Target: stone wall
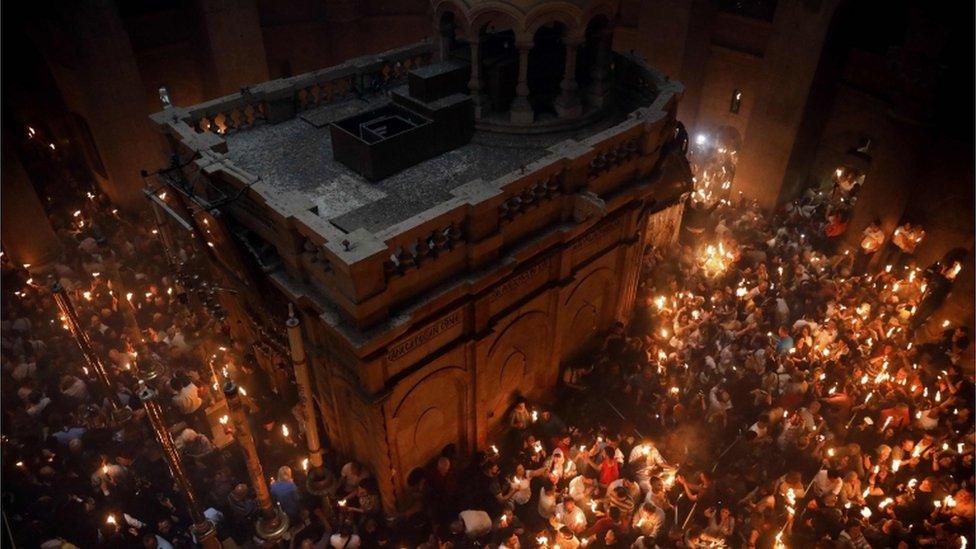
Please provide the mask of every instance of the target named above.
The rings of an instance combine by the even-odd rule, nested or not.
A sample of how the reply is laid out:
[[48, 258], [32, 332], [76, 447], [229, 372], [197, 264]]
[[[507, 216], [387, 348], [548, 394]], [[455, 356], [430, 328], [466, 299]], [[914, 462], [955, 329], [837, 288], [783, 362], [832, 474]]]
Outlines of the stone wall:
[[447, 299], [455, 303], [383, 346], [360, 370], [382, 370], [387, 377], [382, 389], [372, 396], [356, 389], [353, 373], [328, 361], [327, 355], [312, 356], [320, 381], [320, 394], [330, 382], [344, 386], [336, 400], [337, 439], [332, 441], [342, 452], [368, 463], [377, 475], [387, 510], [402, 510], [414, 503], [405, 481], [411, 470], [425, 465], [451, 443], [463, 454], [497, 444], [508, 412], [518, 395], [544, 400], [558, 381], [561, 363], [576, 357], [616, 320], [627, 320], [632, 309], [646, 220], [646, 202], [636, 201], [609, 217], [591, 222], [539, 249], [516, 264], [498, 269], [493, 283], [468, 289], [458, 287]]

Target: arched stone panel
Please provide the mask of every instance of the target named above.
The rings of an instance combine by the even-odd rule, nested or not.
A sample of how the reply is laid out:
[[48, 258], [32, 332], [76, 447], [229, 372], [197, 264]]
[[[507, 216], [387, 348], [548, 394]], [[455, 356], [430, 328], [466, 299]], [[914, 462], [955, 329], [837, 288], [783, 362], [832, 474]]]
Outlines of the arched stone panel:
[[589, 273], [577, 283], [561, 305], [561, 317], [565, 323], [565, 328], [562, 334], [562, 347], [560, 355], [563, 361], [572, 359], [575, 355], [586, 348], [588, 343], [592, 343], [592, 336], [609, 326], [615, 299], [615, 294], [618, 288], [619, 282], [610, 268], [602, 267]]
[[510, 29], [514, 31], [516, 35], [522, 33], [521, 22], [521, 14], [504, 3], [496, 2], [483, 5], [479, 5], [479, 9], [469, 14], [470, 21], [469, 32], [469, 38], [473, 39], [484, 27], [488, 25], [492, 26], [497, 30], [503, 30]]
[[574, 37], [580, 37], [584, 30], [580, 20], [581, 14], [579, 8], [566, 2], [551, 2], [543, 5], [529, 12], [525, 18], [525, 36], [533, 36], [541, 26], [554, 22], [559, 22], [565, 27], [567, 36]]
[[549, 362], [551, 336], [550, 319], [547, 312], [532, 310], [515, 316], [490, 343], [483, 362], [479, 364], [477, 399], [478, 422], [489, 429], [501, 420], [517, 394], [530, 394], [538, 387], [539, 381], [544, 379]]
[[354, 458], [363, 463], [369, 463], [373, 461], [367, 450], [375, 446], [375, 442], [371, 441], [373, 437], [367, 418], [357, 404], [359, 398], [346, 387], [343, 391], [344, 413], [340, 415], [345, 418], [346, 431], [350, 440], [346, 446], [347, 452], [351, 454]]
[[398, 401], [392, 412], [391, 437], [394, 442], [399, 471], [407, 471], [424, 464], [435, 455], [438, 450], [449, 444], [464, 446], [465, 431], [466, 379], [465, 370], [454, 365], [435, 370], [414, 383]]
[[615, 2], [609, 1], [603, 2], [595, 2], [590, 4], [583, 13], [581, 19], [582, 25], [584, 29], [590, 25], [598, 17], [602, 16], [607, 20], [608, 27], [616, 16], [616, 11]]
[[454, 17], [454, 23], [458, 26], [457, 33], [457, 37], [465, 36], [469, 36], [470, 25], [463, 8], [459, 6], [455, 0], [442, 0], [434, 4], [433, 9], [434, 17], [433, 19], [436, 30], [442, 18], [447, 13], [451, 13]]

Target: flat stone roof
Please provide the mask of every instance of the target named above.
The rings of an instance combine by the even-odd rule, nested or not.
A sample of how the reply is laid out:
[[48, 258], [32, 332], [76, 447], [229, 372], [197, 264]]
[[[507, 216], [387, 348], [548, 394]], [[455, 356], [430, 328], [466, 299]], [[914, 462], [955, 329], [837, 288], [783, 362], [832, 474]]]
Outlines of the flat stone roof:
[[307, 198], [308, 208], [343, 231], [351, 232], [361, 228], [376, 233], [451, 198], [450, 190], [478, 178], [490, 181], [547, 155], [547, 148], [566, 139], [581, 140], [615, 125], [625, 118], [624, 114], [611, 113], [577, 130], [535, 135], [515, 135], [477, 131], [469, 144], [422, 162], [377, 182], [371, 182], [333, 159], [329, 122], [390, 102], [386, 95], [363, 99], [351, 99], [318, 107], [304, 112], [292, 119], [276, 124], [262, 124], [225, 136], [229, 157], [237, 166], [262, 180], [268, 187], [297, 193]]

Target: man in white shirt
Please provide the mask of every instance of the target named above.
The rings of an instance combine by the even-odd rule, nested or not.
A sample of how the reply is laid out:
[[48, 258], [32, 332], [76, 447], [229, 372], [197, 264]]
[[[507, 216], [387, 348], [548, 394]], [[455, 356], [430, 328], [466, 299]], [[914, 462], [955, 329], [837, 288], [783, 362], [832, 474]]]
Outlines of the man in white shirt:
[[821, 469], [815, 476], [813, 480], [812, 489], [815, 495], [822, 498], [839, 495], [843, 486], [843, 480], [839, 472], [833, 469]]
[[572, 498], [564, 497], [561, 503], [556, 506], [556, 512], [550, 520], [554, 527], [565, 526], [569, 527], [573, 532], [578, 534], [586, 529], [587, 525], [587, 520], [584, 512], [577, 506]]
[[586, 473], [576, 476], [570, 481], [568, 491], [571, 498], [579, 505], [586, 506], [591, 499], [597, 485], [595, 474], [590, 468]]
[[344, 523], [339, 529], [337, 533], [331, 536], [329, 541], [331, 549], [358, 549], [361, 544], [361, 540], [359, 536], [353, 533], [352, 526], [348, 524]]
[[640, 534], [648, 538], [653, 539], [657, 537], [666, 519], [665, 512], [659, 507], [647, 500], [634, 515], [632, 523], [633, 528]]
[[182, 382], [186, 384], [179, 388], [180, 381], [174, 378], [171, 383], [176, 393], [172, 398], [173, 405], [183, 414], [188, 415], [193, 414], [201, 407], [203, 402], [198, 389], [193, 383], [186, 380]]
[[459, 519], [463, 526], [465, 535], [470, 539], [476, 539], [481, 537], [490, 532], [492, 525], [491, 519], [487, 512], [480, 510], [466, 510], [459, 513]]
[[876, 219], [862, 232], [862, 239], [860, 243], [860, 252], [853, 268], [853, 272], [863, 272], [874, 255], [881, 247], [885, 240], [884, 234], [880, 227], [880, 220]]

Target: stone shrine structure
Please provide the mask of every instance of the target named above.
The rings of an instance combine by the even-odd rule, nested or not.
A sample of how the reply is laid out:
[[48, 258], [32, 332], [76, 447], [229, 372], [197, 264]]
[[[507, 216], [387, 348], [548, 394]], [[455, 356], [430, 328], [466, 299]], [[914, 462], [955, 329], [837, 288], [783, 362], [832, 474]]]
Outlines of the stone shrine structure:
[[213, 269], [229, 292], [221, 294], [236, 336], [275, 348], [291, 303], [301, 320], [322, 428], [332, 449], [366, 464], [376, 476], [387, 511], [405, 510], [412, 504], [407, 477], [453, 443], [462, 454], [490, 446], [517, 395], [543, 399], [560, 380], [560, 365], [584, 355], [597, 334], [628, 317], [634, 305], [641, 256], [646, 247], [674, 244], [691, 175], [684, 154], [688, 138], [674, 117], [683, 88], [637, 58], [610, 51], [617, 2], [605, 0], [541, 1], [435, 0], [431, 5], [435, 39], [314, 72], [273, 80], [191, 107], [169, 106], [152, 117], [172, 147], [172, 163], [147, 190], [156, 205], [204, 235]]

